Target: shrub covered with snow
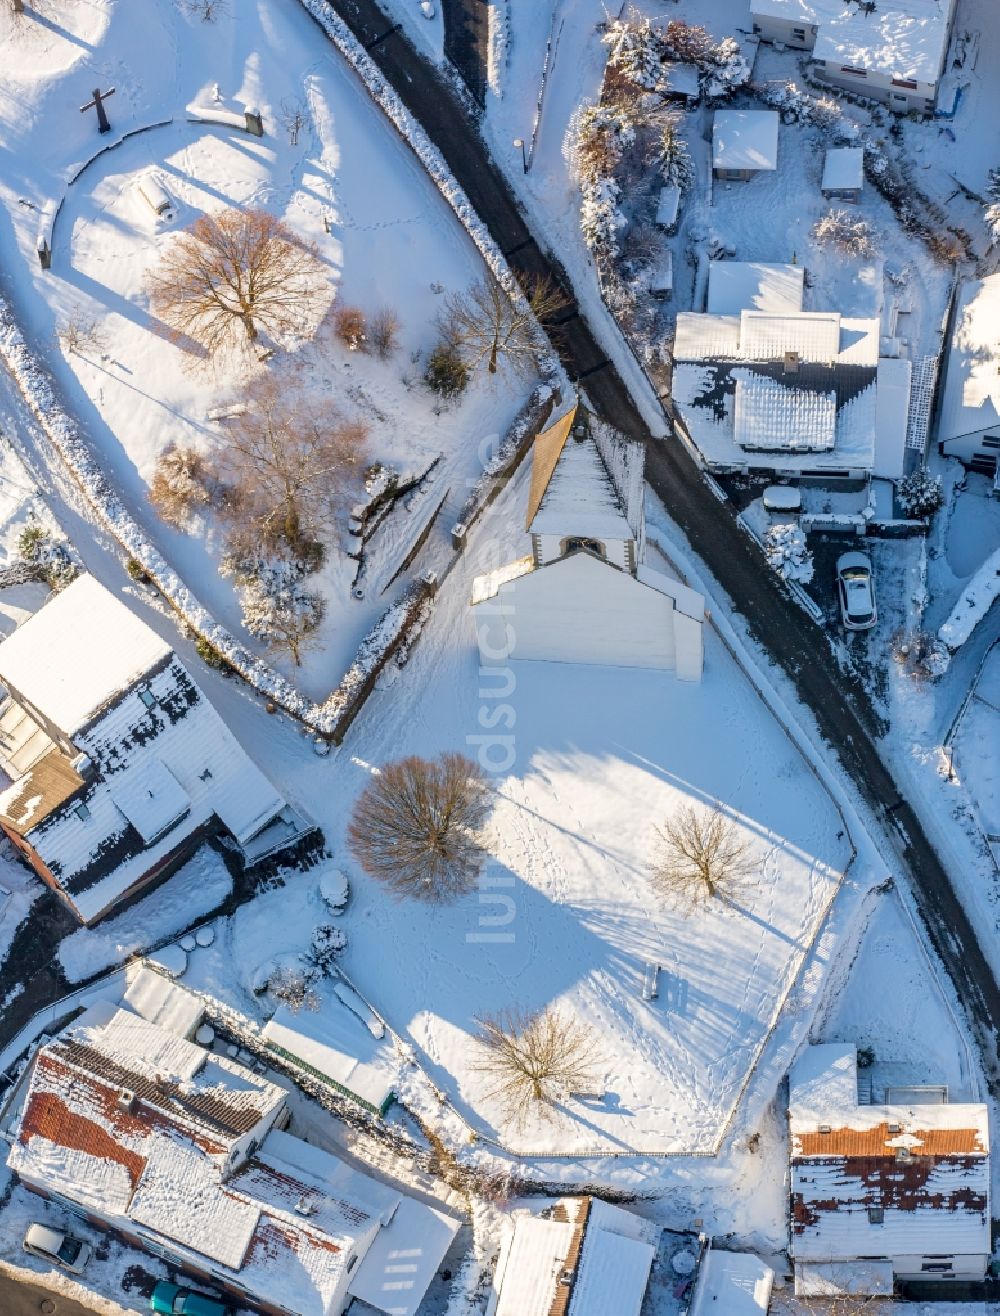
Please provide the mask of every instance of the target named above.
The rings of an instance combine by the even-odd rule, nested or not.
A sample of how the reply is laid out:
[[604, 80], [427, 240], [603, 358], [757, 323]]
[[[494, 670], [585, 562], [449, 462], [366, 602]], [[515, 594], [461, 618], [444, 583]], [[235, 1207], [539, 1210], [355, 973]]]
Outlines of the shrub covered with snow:
[[319, 594], [306, 588], [304, 580], [322, 558], [315, 555], [309, 559], [281, 554], [263, 553], [238, 558], [226, 557], [220, 567], [223, 574], [233, 576], [238, 584], [243, 621], [249, 633], [273, 650], [287, 652], [297, 664], [323, 618], [324, 602]]
[[34, 568], [39, 576], [53, 589], [59, 589], [70, 583], [77, 574], [77, 568], [65, 543], [57, 540], [47, 528], [37, 523], [32, 523], [23, 529], [18, 540], [18, 552], [20, 560]]
[[896, 493], [897, 499], [903, 511], [910, 517], [930, 517], [941, 507], [943, 499], [941, 480], [930, 473], [926, 466], [920, 466], [906, 476], [897, 484]]
[[805, 584], [813, 578], [814, 571], [812, 555], [808, 548], [805, 534], [799, 525], [794, 523], [782, 523], [771, 526], [765, 533], [763, 543], [769, 565], [785, 580], [792, 580]]
[[864, 216], [841, 209], [832, 209], [818, 220], [812, 230], [812, 236], [819, 244], [835, 246], [847, 254], [866, 258], [874, 255], [876, 250], [876, 234], [871, 224]]

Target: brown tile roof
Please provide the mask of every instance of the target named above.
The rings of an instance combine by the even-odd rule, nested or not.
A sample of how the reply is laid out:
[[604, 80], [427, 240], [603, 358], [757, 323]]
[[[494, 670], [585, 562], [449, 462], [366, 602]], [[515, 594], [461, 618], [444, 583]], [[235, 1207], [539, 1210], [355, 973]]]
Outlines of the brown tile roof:
[[[945, 1128], [923, 1129], [897, 1125], [891, 1133], [888, 1121], [868, 1129], [832, 1128], [829, 1133], [804, 1132], [793, 1134], [793, 1161], [799, 1157], [869, 1157], [895, 1159], [895, 1150], [889, 1144], [905, 1134], [912, 1158], [986, 1154], [986, 1148], [981, 1144], [978, 1130], [974, 1128], [962, 1129]], [[918, 1140], [919, 1145], [909, 1145], [910, 1138]]]
[[12, 792], [8, 798], [4, 821], [20, 835], [27, 835], [55, 810], [79, 791], [84, 784], [83, 779], [74, 769], [68, 757], [57, 747], [53, 747], [17, 780], [17, 793]]
[[577, 412], [575, 404], [570, 410], [537, 437], [533, 445], [531, 478], [525, 526], [527, 530], [536, 515], [572, 428]]
[[119, 1064], [94, 1047], [63, 1035], [50, 1048], [55, 1054], [63, 1057], [74, 1067], [116, 1088], [132, 1090], [141, 1101], [161, 1110], [177, 1121], [208, 1126], [228, 1139], [241, 1136], [256, 1126], [262, 1113], [259, 1107], [250, 1102], [242, 1103], [234, 1099], [227, 1100], [206, 1091], [185, 1091], [179, 1082], [152, 1078]]

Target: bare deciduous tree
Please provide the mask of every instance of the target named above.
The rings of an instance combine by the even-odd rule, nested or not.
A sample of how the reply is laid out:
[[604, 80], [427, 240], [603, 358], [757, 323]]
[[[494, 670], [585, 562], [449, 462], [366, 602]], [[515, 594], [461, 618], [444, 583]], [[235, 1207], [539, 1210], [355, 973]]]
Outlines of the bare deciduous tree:
[[483, 854], [479, 835], [490, 808], [490, 794], [486, 778], [476, 762], [459, 753], [447, 752], [434, 761], [412, 756], [384, 766], [357, 800], [348, 833], [351, 849], [364, 870], [387, 885], [398, 897], [410, 896], [429, 901], [443, 901], [467, 892], [481, 866]]
[[663, 828], [656, 828], [661, 844], [651, 869], [651, 877], [658, 889], [668, 897], [684, 905], [698, 904], [716, 897], [726, 900], [734, 898], [744, 887], [754, 868], [748, 844], [731, 818], [719, 809], [700, 806], [685, 806], [669, 819]]
[[351, 351], [365, 350], [368, 342], [368, 325], [364, 311], [357, 307], [348, 305], [341, 305], [336, 308], [333, 319], [334, 331], [338, 339]]
[[790, 1316], [817, 1316], [891, 1316], [891, 1312], [896, 1308], [894, 1296], [840, 1295], [832, 1298], [795, 1298], [793, 1308], [780, 1308]]
[[170, 244], [158, 268], [149, 276], [151, 307], [175, 333], [189, 336], [211, 352], [239, 343], [254, 344], [262, 330], [271, 333], [301, 332], [318, 311], [326, 295], [316, 246], [300, 242], [287, 226], [267, 211], [231, 209], [199, 218]]
[[286, 98], [281, 101], [280, 108], [280, 121], [283, 128], [288, 133], [290, 145], [294, 146], [298, 145], [299, 137], [308, 120], [306, 105], [299, 99]]
[[485, 363], [490, 373], [496, 373], [501, 358], [518, 370], [534, 363], [540, 346], [535, 321], [544, 323], [569, 304], [566, 297], [547, 276], [532, 281], [525, 290], [525, 303], [516, 306], [495, 278], [488, 277], [474, 284], [465, 293], [449, 295], [440, 324], [443, 334], [455, 345], [470, 368], [474, 369]]
[[374, 313], [369, 321], [368, 334], [371, 348], [381, 360], [387, 360], [396, 349], [400, 323], [398, 315], [391, 308], [383, 307]]
[[184, 446], [171, 446], [161, 454], [150, 483], [148, 498], [163, 521], [178, 528], [183, 528], [195, 507], [206, 505], [210, 500], [210, 478], [204, 458], [196, 449]]
[[367, 428], [360, 422], [345, 420], [316, 392], [308, 394], [289, 381], [266, 374], [251, 381], [245, 394], [246, 410], [233, 417], [220, 437], [214, 460], [219, 479], [230, 489], [230, 516], [245, 532], [258, 535], [267, 543], [282, 541], [297, 554], [331, 524], [347, 477], [366, 466]]
[[595, 1040], [586, 1025], [554, 1008], [549, 1008], [534, 1014], [511, 1009], [478, 1019], [481, 1054], [474, 1067], [491, 1080], [490, 1097], [499, 1100], [507, 1120], [520, 1127], [532, 1116], [544, 1115], [559, 1097], [571, 1090], [585, 1088], [593, 1083], [597, 1052]]
[[107, 342], [102, 326], [93, 318], [87, 316], [80, 308], [70, 312], [63, 321], [58, 330], [59, 340], [67, 353], [80, 356], [104, 354]]
[[213, 22], [218, 18], [229, 13], [229, 7], [228, 0], [181, 0], [181, 6], [186, 12], [199, 18], [204, 22]]

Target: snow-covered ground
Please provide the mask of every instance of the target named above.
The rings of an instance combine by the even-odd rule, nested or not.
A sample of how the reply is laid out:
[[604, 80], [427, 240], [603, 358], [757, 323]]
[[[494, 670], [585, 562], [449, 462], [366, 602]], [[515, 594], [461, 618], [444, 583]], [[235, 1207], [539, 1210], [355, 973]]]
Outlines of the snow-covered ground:
[[[292, 770], [296, 796], [322, 824], [342, 867], [352, 871], [353, 897], [343, 924], [350, 942], [342, 960], [348, 972], [398, 1032], [414, 1041], [433, 1078], [480, 1133], [512, 1140], [474, 1067], [475, 1016], [513, 1004], [528, 1010], [555, 1003], [596, 1027], [603, 1054], [596, 1085], [604, 1100], [569, 1104], [558, 1120], [512, 1138], [519, 1151], [706, 1150], [715, 1144], [825, 912], [850, 853], [843, 822], [827, 795], [721, 646], [710, 637], [705, 682], [695, 687], [658, 673], [543, 664], [517, 664], [506, 703], [513, 709], [513, 766], [499, 763], [508, 742], [483, 736], [496, 680], [480, 670], [467, 604], [470, 576], [494, 553], [521, 551], [516, 526], [527, 488], [526, 471], [499, 499], [489, 521], [505, 548], [483, 537], [447, 581], [435, 613], [400, 682], [376, 694], [339, 757], [318, 763], [276, 764], [272, 744], [271, 770]], [[496, 764], [497, 803], [489, 831], [489, 859], [479, 892], [446, 907], [399, 904], [354, 868], [341, 839], [351, 803], [373, 768], [400, 755], [481, 748], [485, 765]], [[737, 908], [686, 916], [663, 908], [647, 881], [657, 824], [689, 801], [719, 803], [735, 816], [760, 868], [760, 883]], [[268, 954], [305, 945], [310, 927], [289, 916], [277, 934], [262, 907], [259, 927], [269, 930]], [[641, 1000], [645, 964], [663, 965], [658, 1002]], [[257, 956], [233, 947], [244, 977]]]
[[[526, 381], [511, 377], [475, 381], [460, 403], [442, 408], [422, 383], [422, 358], [433, 345], [444, 297], [482, 276], [483, 262], [434, 185], [296, 0], [263, 7], [245, 0], [223, 6], [212, 24], [167, 1], [138, 11], [115, 0], [97, 0], [84, 19], [59, 3], [62, 37], [29, 18], [0, 29], [0, 58], [12, 71], [9, 97], [0, 104], [6, 149], [0, 192], [13, 221], [0, 235], [18, 306], [36, 344], [51, 343], [50, 364], [130, 510], [218, 620], [245, 639], [234, 584], [218, 574], [224, 532], [213, 515], [197, 518], [186, 534], [159, 523], [145, 496], [158, 457], [169, 444], [211, 450], [220, 425], [207, 416], [238, 397], [244, 376], [234, 363], [207, 366], [173, 343], [149, 311], [145, 277], [177, 232], [201, 215], [231, 205], [259, 204], [281, 216], [303, 240], [316, 241], [325, 270], [327, 308], [354, 304], [370, 314], [388, 306], [400, 317], [399, 347], [390, 361], [348, 350], [335, 338], [328, 315], [314, 341], [280, 354], [265, 368], [285, 384], [296, 376], [335, 400], [343, 414], [369, 425], [369, 459], [418, 475], [443, 453], [433, 486], [435, 503], [452, 487], [457, 503], [480, 471], [491, 437], [503, 432], [525, 397]], [[345, 490], [325, 569], [312, 580], [328, 604], [316, 646], [294, 678], [308, 698], [322, 698], [336, 683], [391, 593], [383, 594], [430, 508], [396, 509], [375, 543], [363, 602], [352, 593], [356, 563], [345, 556], [347, 515], [363, 492], [359, 480]], [[108, 104], [113, 139], [167, 119], [94, 160], [71, 187], [65, 179], [103, 143], [92, 118], [75, 112], [96, 73], [117, 87]], [[252, 101], [263, 113], [266, 135], [260, 140], [232, 128], [187, 122], [186, 104], [236, 109]], [[40, 270], [34, 251], [41, 208], [65, 196], [53, 234], [53, 271]], [[136, 189], [137, 177], [154, 168], [174, 203], [168, 217], [158, 220]], [[57, 347], [57, 329], [72, 318], [97, 325], [101, 341], [73, 353]], [[295, 146], [283, 126], [289, 105], [301, 105], [305, 123]], [[78, 64], [83, 41], [96, 49], [87, 69]]]
[[[140, 950], [183, 930], [218, 907], [232, 892], [232, 879], [218, 853], [207, 845], [202, 847], [172, 877], [122, 913], [104, 920], [94, 929], [81, 928], [63, 940], [59, 949], [59, 962], [69, 982], [77, 982], [124, 962]], [[177, 964], [177, 954], [170, 963]]]

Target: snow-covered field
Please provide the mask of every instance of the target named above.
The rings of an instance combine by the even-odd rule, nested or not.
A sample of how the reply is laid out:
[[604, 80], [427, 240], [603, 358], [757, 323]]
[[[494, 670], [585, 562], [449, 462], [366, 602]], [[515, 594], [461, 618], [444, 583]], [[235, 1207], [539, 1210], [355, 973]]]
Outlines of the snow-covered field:
[[[434, 484], [435, 503], [452, 487], [458, 503], [481, 468], [490, 437], [503, 432], [525, 397], [526, 382], [501, 375], [493, 386], [477, 379], [458, 405], [440, 406], [420, 380], [446, 292], [462, 290], [483, 273], [482, 260], [433, 184], [300, 5], [290, 0], [267, 6], [235, 0], [209, 25], [170, 2], [137, 9], [111, 0], [89, 6], [58, 5], [65, 29], [23, 22], [0, 28], [0, 58], [12, 71], [9, 96], [0, 104], [7, 160], [0, 187], [13, 224], [0, 234], [19, 308], [37, 344], [47, 343], [58, 380], [132, 513], [218, 620], [245, 639], [234, 584], [218, 574], [224, 532], [213, 515], [197, 517], [186, 534], [160, 523], [146, 498], [158, 456], [171, 444], [210, 452], [220, 431], [208, 414], [238, 398], [244, 376], [233, 362], [208, 366], [174, 343], [149, 311], [145, 277], [177, 232], [204, 213], [253, 203], [281, 216], [301, 239], [316, 242], [324, 269], [327, 309], [354, 304], [370, 314], [388, 306], [400, 317], [399, 348], [389, 362], [342, 346], [326, 317], [313, 342], [292, 344], [265, 368], [285, 385], [294, 374], [369, 428], [369, 457], [405, 474], [420, 474], [442, 453]], [[363, 492], [358, 478], [344, 492], [325, 567], [314, 580], [327, 605], [316, 648], [293, 675], [307, 697], [321, 698], [336, 684], [366, 630], [393, 594], [383, 594], [430, 508], [396, 509], [373, 551], [363, 602], [352, 594], [356, 564], [345, 556], [347, 516]], [[103, 143], [92, 118], [76, 112], [96, 74], [117, 87], [108, 104], [112, 139], [162, 121], [96, 159], [69, 188], [65, 179]], [[263, 140], [228, 127], [187, 122], [186, 104], [233, 110], [253, 102], [264, 114]], [[53, 234], [53, 271], [40, 271], [34, 250], [41, 208], [65, 196]], [[174, 203], [168, 217], [157, 219], [136, 189], [136, 178], [153, 168]], [[97, 325], [100, 341], [72, 353], [56, 346], [58, 329], [73, 318]], [[295, 146], [283, 126], [289, 105], [300, 105], [305, 121]], [[97, 54], [81, 68], [82, 41], [96, 48]]]
[[[743, 1082], [812, 940], [851, 852], [842, 821], [830, 799], [720, 645], [710, 639], [705, 683], [699, 688], [650, 672], [538, 664], [517, 664], [506, 703], [513, 709], [513, 766], [496, 774], [497, 803], [489, 832], [490, 857], [479, 892], [446, 907], [399, 904], [354, 869], [341, 839], [351, 803], [373, 767], [406, 754], [482, 748], [485, 764], [499, 763], [508, 742], [484, 736], [497, 679], [480, 670], [466, 600], [471, 575], [498, 546], [484, 538], [448, 580], [429, 628], [398, 683], [376, 694], [338, 759], [294, 766], [294, 792], [325, 829], [339, 865], [352, 871], [353, 896], [343, 925], [350, 941], [342, 963], [398, 1032], [413, 1039], [433, 1078], [482, 1134], [510, 1138], [474, 1067], [475, 1016], [512, 1004], [529, 1010], [556, 1003], [596, 1027], [604, 1054], [596, 1083], [605, 1100], [569, 1104], [555, 1125], [542, 1124], [513, 1140], [519, 1149], [541, 1151], [695, 1150], [713, 1147], [735, 1104]], [[646, 878], [658, 823], [691, 800], [721, 803], [737, 819], [759, 865], [760, 881], [740, 907], [687, 916], [662, 908]], [[526, 492], [526, 475], [506, 490], [490, 519], [504, 543], [519, 542], [501, 527], [515, 523]], [[261, 909], [259, 927], [269, 929], [269, 954], [306, 944], [311, 926], [289, 916], [277, 932]], [[641, 988], [646, 963], [663, 965], [658, 1002], [643, 1003]], [[234, 959], [249, 973], [254, 957], [234, 948]]]

